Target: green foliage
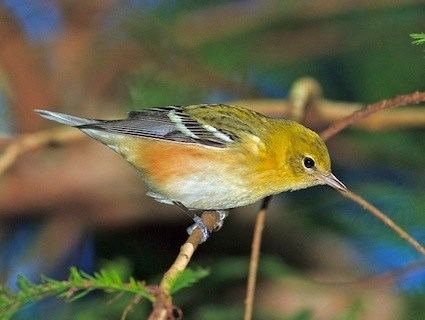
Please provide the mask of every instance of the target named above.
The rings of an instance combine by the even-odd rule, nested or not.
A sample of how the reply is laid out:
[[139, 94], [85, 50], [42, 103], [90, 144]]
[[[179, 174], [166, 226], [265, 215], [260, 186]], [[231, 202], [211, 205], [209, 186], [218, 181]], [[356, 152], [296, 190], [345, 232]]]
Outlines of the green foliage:
[[[154, 303], [155, 299], [143, 282], [137, 281], [131, 276], [127, 281], [123, 280], [122, 273], [127, 269], [119, 264], [114, 265], [103, 269], [90, 275], [73, 267], [70, 270], [70, 274], [67, 280], [61, 281], [42, 276], [41, 283], [35, 284], [23, 276], [19, 276], [17, 280], [18, 292], [13, 292], [4, 287], [0, 287], [0, 319], [5, 320], [9, 319], [19, 310], [31, 303], [36, 302], [48, 297], [55, 297], [63, 299], [68, 302], [72, 302], [80, 299], [96, 289], [105, 293], [118, 295], [125, 294], [133, 296], [138, 296]], [[187, 269], [180, 273], [172, 282], [170, 289], [170, 295], [192, 285], [208, 275], [210, 271], [200, 268], [196, 270]]]
[[419, 33], [414, 33], [410, 34], [410, 36], [413, 40], [412, 43], [416, 45], [420, 45], [425, 44], [425, 33], [423, 32]]
[[149, 292], [144, 284], [130, 277], [126, 283], [115, 269], [103, 269], [93, 275], [89, 275], [72, 267], [70, 270], [70, 274], [67, 280], [61, 281], [43, 277], [40, 284], [33, 283], [23, 276], [19, 276], [17, 280], [18, 290], [16, 293], [4, 288], [0, 288], [0, 317], [5, 320], [10, 318], [20, 309], [26, 305], [48, 297], [54, 296], [70, 302], [81, 298], [94, 290], [99, 290], [108, 293], [128, 293], [142, 297], [152, 302], [154, 298]]
[[173, 294], [180, 290], [184, 288], [189, 287], [200, 280], [201, 279], [209, 275], [209, 271], [205, 269], [200, 268], [196, 270], [188, 269], [186, 269], [179, 274], [176, 278], [172, 280], [170, 287], [169, 294]]

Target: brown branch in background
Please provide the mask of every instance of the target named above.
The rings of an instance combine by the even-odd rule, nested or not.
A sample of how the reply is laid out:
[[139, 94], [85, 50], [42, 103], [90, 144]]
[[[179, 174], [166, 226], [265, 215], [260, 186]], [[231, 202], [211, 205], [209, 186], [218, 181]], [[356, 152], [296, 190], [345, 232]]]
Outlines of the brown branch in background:
[[39, 148], [54, 144], [60, 144], [79, 139], [84, 136], [77, 130], [62, 127], [38, 132], [37, 133], [24, 135], [13, 141], [6, 147], [0, 157], [0, 175], [3, 173], [15, 162], [19, 155]]
[[[375, 113], [352, 124], [355, 127], [373, 131], [403, 128], [425, 127], [425, 109], [405, 107], [399, 110], [388, 110], [384, 113]], [[315, 117], [306, 122], [307, 126], [323, 127], [348, 116], [364, 107], [364, 105], [357, 103], [352, 103], [340, 101], [334, 101], [322, 99], [315, 103], [314, 109], [315, 113]], [[290, 117], [293, 104], [291, 101], [280, 99], [249, 99], [245, 100], [239, 100], [230, 102], [231, 104], [244, 106], [248, 108], [271, 116], [282, 117]]]
[[[371, 131], [375, 131], [395, 129], [400, 129], [420, 127], [424, 127], [425, 123], [425, 109], [410, 107], [403, 107], [403, 109], [398, 109], [388, 110], [384, 113], [375, 113], [352, 124], [353, 127], [359, 128]], [[354, 112], [364, 107], [363, 105], [355, 103], [349, 103], [325, 100], [318, 101], [318, 107], [316, 108], [319, 124], [327, 125], [350, 115]]]
[[256, 280], [259, 261], [261, 245], [262, 235], [265, 223], [266, 211], [271, 200], [272, 196], [267, 196], [263, 201], [262, 206], [259, 212], [257, 213], [256, 218], [253, 236], [248, 276], [245, 304], [244, 320], [250, 320], [252, 319], [256, 285]]
[[350, 191], [339, 191], [344, 197], [348, 198], [357, 203], [372, 214], [395, 232], [403, 239], [406, 241], [420, 253], [425, 256], [425, 248], [420, 244], [412, 237], [385, 214], [377, 208], [368, 202], [360, 196]]
[[345, 128], [354, 123], [374, 113], [382, 110], [387, 109], [408, 105], [417, 104], [425, 102], [425, 92], [416, 92], [410, 94], [397, 96], [391, 99], [385, 100], [369, 105], [364, 108], [357, 111], [348, 116], [337, 121], [320, 133], [322, 139], [327, 140], [341, 131]]
[[[173, 319], [173, 305], [170, 290], [173, 284], [174, 280], [178, 277], [181, 272], [185, 270], [199, 244], [201, 243], [202, 237], [202, 233], [200, 229], [196, 228], [181, 247], [177, 257], [169, 269], [165, 273], [161, 281], [158, 289], [156, 293], [156, 298], [153, 310], [148, 319], [151, 320], [160, 320]], [[207, 227], [209, 231], [212, 231], [218, 224], [220, 217], [218, 213], [213, 211], [207, 211], [202, 214], [202, 220]]]

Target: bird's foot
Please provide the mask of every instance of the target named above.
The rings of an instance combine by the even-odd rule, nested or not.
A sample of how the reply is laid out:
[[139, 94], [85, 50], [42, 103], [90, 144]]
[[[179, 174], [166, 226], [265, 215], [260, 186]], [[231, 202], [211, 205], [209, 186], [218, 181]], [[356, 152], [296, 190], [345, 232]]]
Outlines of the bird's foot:
[[189, 235], [193, 233], [193, 231], [197, 228], [199, 228], [202, 233], [202, 237], [200, 243], [201, 243], [205, 242], [208, 238], [209, 236], [209, 232], [208, 228], [200, 217], [196, 215], [194, 215], [193, 219], [195, 223], [187, 228], [187, 232]]
[[[197, 228], [201, 229], [202, 235], [201, 243], [205, 242], [208, 239], [210, 232], [200, 216], [194, 215], [193, 219], [195, 223], [187, 228], [187, 233], [190, 235]], [[218, 231], [222, 228], [224, 221], [224, 219], [228, 216], [228, 212], [223, 210], [218, 210], [217, 212], [219, 215], [219, 220], [217, 224], [212, 231], [216, 232]]]

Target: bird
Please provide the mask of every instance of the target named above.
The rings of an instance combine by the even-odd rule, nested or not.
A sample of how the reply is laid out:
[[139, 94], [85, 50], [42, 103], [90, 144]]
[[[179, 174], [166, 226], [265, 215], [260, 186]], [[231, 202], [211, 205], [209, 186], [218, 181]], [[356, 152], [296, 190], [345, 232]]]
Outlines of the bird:
[[198, 104], [194, 105], [155, 107], [129, 112], [127, 118], [115, 120], [90, 119], [46, 110], [35, 110], [40, 116], [78, 129], [107, 146], [120, 155], [138, 171], [147, 187], [149, 196], [162, 203], [176, 205], [192, 216], [196, 223], [187, 229], [190, 234], [196, 227], [202, 230], [202, 241], [206, 240], [209, 234], [208, 230], [197, 213], [208, 210], [220, 212], [220, 228], [229, 209], [249, 205], [267, 197], [287, 191], [292, 191], [325, 184], [339, 190], [345, 191], [346, 187], [331, 171], [331, 163], [328, 150], [324, 142], [317, 133], [292, 120], [270, 117], [243, 107], [223, 104]]

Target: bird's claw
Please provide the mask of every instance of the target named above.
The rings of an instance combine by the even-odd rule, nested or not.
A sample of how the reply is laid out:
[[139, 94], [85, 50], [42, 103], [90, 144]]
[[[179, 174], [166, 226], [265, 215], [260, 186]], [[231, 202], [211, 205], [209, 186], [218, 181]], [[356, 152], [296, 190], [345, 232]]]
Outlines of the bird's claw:
[[203, 221], [199, 216], [195, 215], [193, 218], [193, 219], [195, 223], [186, 229], [188, 234], [190, 235], [196, 228], [199, 228], [202, 233], [202, 237], [200, 243], [201, 243], [205, 242], [208, 238], [209, 236], [209, 232], [208, 228]]
[[[186, 229], [188, 234], [190, 235], [196, 228], [200, 229], [202, 233], [202, 237], [200, 243], [204, 242], [208, 239], [210, 232], [200, 216], [194, 215], [193, 219], [195, 223]], [[228, 213], [229, 212], [220, 210], [216, 212], [219, 214], [219, 220], [213, 230], [211, 230], [215, 232], [218, 231], [222, 228], [224, 221], [228, 214]]]
[[228, 216], [228, 212], [223, 210], [218, 210], [217, 212], [219, 215], [219, 220], [213, 230], [215, 232], [219, 231], [223, 227], [224, 221], [224, 219]]

